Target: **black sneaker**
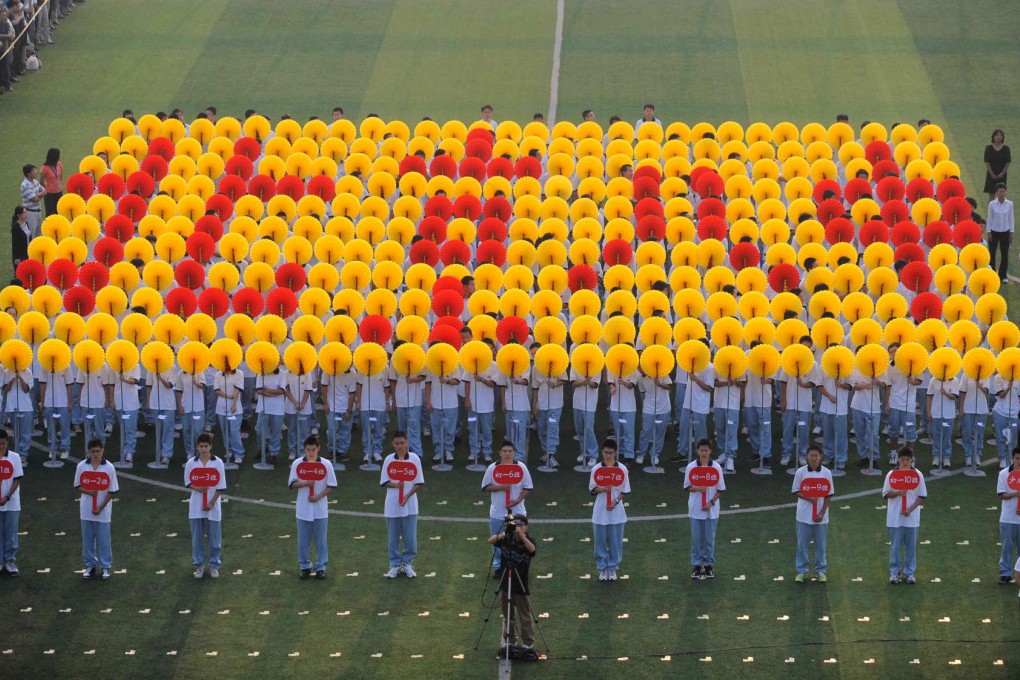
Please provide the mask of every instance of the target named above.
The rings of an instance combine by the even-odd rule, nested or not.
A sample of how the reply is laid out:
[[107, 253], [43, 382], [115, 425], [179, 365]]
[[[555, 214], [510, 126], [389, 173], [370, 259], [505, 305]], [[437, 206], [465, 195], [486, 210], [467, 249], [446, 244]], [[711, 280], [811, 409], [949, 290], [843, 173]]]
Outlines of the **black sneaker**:
[[1000, 585], [1008, 585], [1012, 583], [1012, 578], [1009, 576], [1005, 576], [1005, 575], [999, 577], [999, 581], [998, 581]]
[[761, 460], [761, 467], [766, 469], [770, 469], [771, 467], [771, 458], [764, 458], [762, 459]]
[[757, 463], [761, 461], [761, 458], [760, 454], [756, 453], [750, 458], [750, 463]]
[[325, 570], [320, 570], [315, 573], [315, 578], [318, 580], [325, 580], [326, 576], [326, 574]]
[[299, 578], [301, 580], [305, 580], [309, 578], [311, 574], [312, 573], [310, 569], [303, 569], [300, 571]]
[[692, 579], [697, 580], [701, 579], [703, 575], [703, 571], [701, 566], [697, 566], [692, 569], [691, 576]]
[[866, 458], [859, 458], [858, 461], [858, 467], [863, 468], [868, 467], [868, 459]]
[[671, 459], [671, 463], [682, 463], [686, 462], [686, 457], [679, 454], [677, 454]]
[[704, 578], [711, 580], [715, 578], [714, 569], [712, 565], [707, 565], [703, 567], [703, 572]]

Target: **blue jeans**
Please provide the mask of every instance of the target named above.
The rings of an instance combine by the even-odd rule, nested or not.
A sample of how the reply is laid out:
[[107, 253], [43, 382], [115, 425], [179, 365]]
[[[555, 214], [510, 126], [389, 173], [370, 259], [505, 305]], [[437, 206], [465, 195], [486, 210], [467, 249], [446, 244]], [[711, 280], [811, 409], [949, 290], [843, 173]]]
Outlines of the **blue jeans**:
[[985, 443], [984, 439], [985, 427], [987, 418], [987, 414], [964, 414], [962, 418], [962, 436], [965, 460], [974, 464], [980, 463], [982, 453]]
[[759, 454], [762, 460], [767, 461], [771, 458], [772, 432], [771, 419], [771, 407], [749, 407], [744, 409], [750, 445], [753, 452]]
[[371, 462], [374, 456], [382, 456], [383, 450], [382, 440], [388, 419], [386, 411], [374, 411], [362, 410], [360, 414], [361, 420], [362, 440], [365, 462]]
[[90, 407], [84, 410], [84, 435], [86, 443], [93, 438], [99, 438], [105, 444], [106, 438], [105, 431], [106, 407]]
[[815, 549], [815, 571], [820, 574], [826, 572], [827, 568], [826, 550], [827, 524], [823, 523], [808, 523], [797, 521], [796, 526], [797, 541], [796, 558], [796, 570], [799, 575], [808, 573], [810, 564], [809, 555], [809, 545], [813, 540]]
[[652, 414], [642, 413], [642, 425], [640, 436], [637, 459], [643, 461], [646, 451], [650, 455], [651, 465], [657, 465], [663, 448], [665, 435], [667, 427], [667, 420], [668, 414]]
[[19, 545], [18, 542], [18, 534], [20, 511], [5, 511], [0, 513], [0, 554], [3, 562], [13, 562], [16, 558]]
[[492, 438], [494, 413], [493, 412], [483, 413], [477, 413], [472, 411], [468, 413], [469, 439], [470, 451], [472, 456], [476, 456], [480, 453], [486, 456], [491, 456], [493, 449], [493, 436]]
[[610, 415], [613, 421], [614, 434], [618, 447], [618, 455], [621, 460], [633, 460], [635, 456], [635, 429], [636, 413], [632, 411], [630, 412], [622, 412], [610, 411]]
[[889, 564], [890, 576], [895, 577], [901, 574], [905, 576], [914, 576], [916, 569], [916, 547], [918, 527], [888, 528], [891, 542]]
[[221, 555], [222, 551], [221, 522], [202, 518], [202, 519], [190, 519], [192, 538], [192, 547], [193, 565], [197, 568], [204, 565], [206, 560], [205, 539], [208, 536], [209, 552], [209, 566], [217, 569], [222, 565]]
[[[522, 462], [525, 460], [525, 448], [528, 435], [528, 424], [531, 411], [525, 410], [508, 411], [505, 414], [506, 438], [514, 444], [515, 452], [515, 460]], [[433, 428], [433, 436], [435, 436], [435, 425]]]
[[596, 438], [594, 430], [595, 412], [586, 411], [582, 409], [573, 408], [575, 429], [579, 438], [579, 450], [586, 458], [593, 461], [598, 458], [599, 444]]
[[718, 519], [696, 519], [690, 518], [691, 530], [691, 566], [715, 566], [715, 541]]
[[677, 452], [679, 456], [688, 457], [688, 453], [693, 459], [695, 445], [697, 441], [708, 436], [708, 414], [694, 412], [689, 409], [681, 410], [680, 431]]
[[1007, 461], [1011, 456], [1011, 449], [1017, 445], [1017, 441], [1018, 427], [1020, 423], [1016, 417], [993, 414], [992, 416], [998, 456], [999, 461]]
[[285, 416], [288, 426], [288, 438], [289, 452], [297, 454], [299, 452], [303, 451], [304, 442], [310, 433], [312, 414], [289, 414]]
[[[311, 569], [316, 572], [325, 570], [328, 563], [327, 538], [327, 517], [310, 521], [297, 519], [298, 543], [297, 550], [300, 570]], [[313, 566], [310, 557], [310, 545], [313, 540], [315, 545], [316, 561]]]
[[739, 422], [739, 409], [716, 408], [714, 414], [715, 431], [717, 444], [723, 449], [723, 455], [730, 460], [735, 458], [738, 444]]
[[196, 451], [196, 440], [199, 435], [204, 430], [205, 417], [204, 410], [196, 413], [186, 413], [180, 416], [182, 420], [182, 436], [185, 454], [189, 458], [194, 456]]
[[[398, 567], [402, 564], [412, 564], [417, 554], [417, 515], [410, 515], [405, 517], [391, 518], [386, 518], [388, 534], [388, 551], [389, 563], [391, 567]], [[401, 537], [403, 541], [403, 550], [401, 550]]]
[[822, 414], [823, 440], [824, 455], [834, 457], [837, 463], [846, 463], [848, 451], [848, 434], [847, 429], [848, 415]]
[[264, 449], [268, 455], [273, 456], [278, 455], [281, 448], [283, 415], [275, 415], [263, 413], [259, 413], [257, 420], [258, 436], [259, 436], [260, 454]]
[[432, 429], [432, 438], [434, 446], [435, 454], [441, 456], [445, 453], [453, 453], [455, 446], [455, 434], [458, 409], [454, 407], [445, 409], [433, 408], [430, 417]]
[[31, 434], [33, 427], [33, 412], [19, 412], [12, 414], [12, 418], [16, 431], [16, 440], [14, 431], [10, 434], [16, 451], [24, 457], [28, 457], [31, 440]]
[[329, 444], [330, 453], [343, 454], [347, 453], [350, 448], [352, 436], [353, 416], [349, 416], [345, 417], [346, 413], [327, 413], [327, 433]]
[[936, 459], [945, 458], [947, 464], [951, 458], [952, 444], [952, 437], [954, 422], [955, 418], [931, 418], [931, 429], [932, 447], [933, 455]]
[[[786, 456], [795, 454], [799, 457], [805, 456], [810, 441], [811, 411], [802, 411], [788, 410], [782, 413], [783, 427], [783, 455]], [[797, 451], [793, 452], [796, 440]]]
[[421, 436], [421, 410], [419, 406], [413, 407], [397, 407], [397, 416], [398, 428], [407, 434], [410, 451], [423, 457], [424, 453]]
[[240, 435], [241, 414], [234, 416], [219, 415], [219, 422], [226, 449], [238, 462], [243, 461], [245, 452]]
[[1015, 562], [1015, 553], [1020, 553], [1020, 524], [1000, 523], [999, 525], [1000, 533], [1001, 551], [999, 563], [999, 575], [1013, 577]]
[[562, 408], [551, 408], [553, 409], [540, 410], [538, 414], [537, 425], [538, 435], [543, 454], [550, 453], [556, 453], [560, 438], [560, 421]]
[[75, 426], [81, 426], [84, 421], [84, 410], [80, 402], [80, 398], [82, 385], [78, 383], [74, 383], [71, 387], [72, 400], [71, 404], [71, 423]]
[[112, 565], [112, 552], [110, 526], [110, 522], [101, 522], [90, 520], [81, 520], [83, 546], [82, 557], [87, 569], [91, 569], [97, 566], [104, 569], [109, 569]]
[[[492, 536], [497, 535], [503, 527], [503, 519], [498, 519], [489, 517], [489, 535]], [[492, 565], [494, 569], [498, 570], [501, 566], [501, 554], [498, 546], [493, 546], [493, 553], [494, 556]]]
[[904, 410], [890, 409], [889, 418], [889, 428], [891, 436], [907, 443], [913, 443], [917, 439], [915, 423], [915, 414]]
[[46, 420], [48, 443], [51, 452], [68, 452], [70, 448], [70, 409], [66, 407], [45, 407], [44, 412]]
[[122, 452], [121, 453], [122, 459], [127, 459], [132, 458], [136, 450], [139, 410], [123, 411], [119, 413], [119, 422]]
[[[617, 524], [602, 525], [598, 524], [593, 524], [594, 536], [594, 552], [597, 569], [614, 571], [618, 569], [622, 560], [623, 548], [623, 536], [626, 523], [622, 522]], [[599, 502], [600, 494], [594, 502]]]
[[159, 431], [159, 441], [157, 442], [160, 457], [166, 459], [172, 458], [173, 452], [173, 444], [175, 420], [176, 411], [172, 410], [157, 410], [155, 414]]
[[879, 415], [868, 413], [855, 409], [850, 410], [857, 441], [858, 458], [863, 459], [878, 460], [879, 454]]

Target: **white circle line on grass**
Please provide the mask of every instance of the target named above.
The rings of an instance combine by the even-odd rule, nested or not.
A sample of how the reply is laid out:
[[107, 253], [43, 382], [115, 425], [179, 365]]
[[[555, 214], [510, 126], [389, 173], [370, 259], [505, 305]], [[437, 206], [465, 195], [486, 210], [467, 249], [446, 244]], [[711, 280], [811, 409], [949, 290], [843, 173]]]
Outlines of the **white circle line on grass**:
[[548, 120], [550, 128], [555, 123], [558, 103], [558, 90], [563, 34], [564, 15], [565, 11], [564, 0], [558, 0], [557, 5], [557, 19], [555, 31], [554, 48], [552, 62], [550, 88], [550, 99]]
[[[190, 494], [191, 490], [186, 487], [125, 472], [118, 471], [118, 477], [160, 488]], [[796, 502], [730, 509], [719, 511], [723, 515], [734, 515], [755, 513], [796, 508]], [[223, 493], [222, 497], [230, 501], [265, 507], [294, 510], [293, 504], [261, 500]], [[433, 522], [472, 523], [488, 522], [488, 517], [458, 517], [419, 515], [420, 520]], [[628, 517], [629, 522], [673, 521], [688, 518], [688, 514], [677, 514]], [[329, 509], [331, 515], [378, 519], [385, 519], [383, 514], [349, 510]], [[591, 518], [544, 518], [540, 520], [544, 524], [591, 524]], [[881, 487], [843, 495], [833, 496], [832, 502], [864, 497], [881, 493]], [[927, 478], [926, 482], [933, 482], [962, 474], [965, 468], [961, 468], [947, 475]], [[998, 463], [997, 457], [982, 462], [982, 467]], [[41, 451], [47, 450], [33, 441], [31, 447]], [[71, 456], [70, 460], [76, 464], [81, 460]]]

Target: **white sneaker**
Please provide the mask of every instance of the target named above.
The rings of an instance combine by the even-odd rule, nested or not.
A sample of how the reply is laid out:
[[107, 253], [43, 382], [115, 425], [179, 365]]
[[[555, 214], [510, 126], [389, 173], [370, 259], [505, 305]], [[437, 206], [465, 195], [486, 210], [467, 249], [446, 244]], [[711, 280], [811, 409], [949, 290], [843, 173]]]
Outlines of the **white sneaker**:
[[296, 459], [297, 455], [297, 454], [293, 451], [288, 454], [288, 460], [292, 461]]
[[403, 572], [406, 577], [412, 579], [416, 577], [416, 572], [411, 564], [405, 564], [403, 567]]
[[203, 566], [195, 567], [194, 576], [197, 579], [202, 579], [204, 575], [204, 568]]
[[725, 472], [731, 473], [735, 471], [735, 466], [733, 458], [727, 458], [725, 462]]
[[802, 456], [798, 457], [799, 465], [803, 466], [807, 464], [806, 457]]
[[59, 452], [58, 456], [60, 460], [67, 460], [69, 457], [69, 452], [67, 451], [63, 451]]
[[110, 570], [106, 568], [103, 568], [101, 572], [101, 580], [110, 580], [111, 576]]
[[791, 457], [789, 454], [785, 454], [781, 457], [780, 464], [780, 465], [785, 466], [789, 465]]
[[821, 427], [817, 426], [815, 426], [812, 431], [812, 434], [817, 435], [822, 433], [822, 431]]
[[608, 574], [607, 570], [601, 570], [599, 571], [599, 575], [598, 577], [599, 581], [607, 581], [608, 579]]
[[4, 569], [8, 575], [18, 577], [20, 573], [14, 561], [11, 561], [4, 563]]
[[608, 571], [607, 580], [610, 581], [616, 581], [617, 579], [617, 574], [616, 570], [610, 570]]
[[454, 459], [453, 454], [452, 452], [447, 452], [445, 455], [445, 460], [451, 463], [452, 463]]
[[434, 455], [432, 460], [435, 462], [441, 462], [442, 458], [442, 453], [438, 453]]
[[725, 465], [725, 464], [727, 460], [727, 456], [725, 454], [717, 457], [714, 462], [715, 462], [721, 466]]
[[220, 574], [219, 573], [219, 569], [217, 568], [211, 567], [210, 570], [210, 577], [213, 579], [218, 579]]
[[399, 567], [390, 567], [390, 569], [385, 573], [385, 577], [389, 579], [395, 579], [398, 575], [400, 571]]

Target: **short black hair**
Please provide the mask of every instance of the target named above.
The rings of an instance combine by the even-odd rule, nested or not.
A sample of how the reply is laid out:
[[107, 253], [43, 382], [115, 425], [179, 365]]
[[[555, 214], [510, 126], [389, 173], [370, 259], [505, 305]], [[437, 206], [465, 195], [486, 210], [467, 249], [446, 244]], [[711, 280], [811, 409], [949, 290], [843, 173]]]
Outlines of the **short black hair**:
[[618, 446], [616, 441], [613, 437], [609, 437], [604, 440], [601, 445], [601, 449], [610, 449], [614, 452], [618, 451]]
[[306, 447], [309, 446], [313, 446], [317, 447], [320, 445], [318, 437], [314, 435], [310, 435], [306, 437], [302, 445]]
[[710, 440], [704, 437], [697, 441], [695, 448], [699, 449], [703, 446], [708, 446], [711, 450], [712, 446]]
[[339, 113], [344, 116], [344, 111], [342, 107], [337, 106], [332, 109], [332, 113]]
[[207, 444], [212, 445], [213, 441], [212, 433], [206, 432], [202, 432], [196, 439], [196, 444]]
[[806, 448], [805, 454], [809, 453], [813, 450], [818, 452], [820, 456], [823, 455], [823, 451], [819, 445], [812, 443]]
[[92, 437], [87, 443], [87, 449], [91, 451], [92, 449], [97, 448], [103, 449], [104, 447], [103, 441], [97, 437]]
[[32, 164], [25, 164], [23, 167], [23, 175], [27, 177], [30, 172], [34, 170], [36, 166]]
[[401, 438], [407, 439], [407, 435], [405, 431], [401, 430], [396, 430], [393, 435], [392, 438], [394, 440]]
[[508, 439], [504, 439], [501, 443], [499, 448], [501, 449], [506, 447], [510, 447], [516, 451], [514, 444], [509, 440]]
[[903, 446], [905, 447], [900, 448], [897, 453], [897, 457], [906, 457], [912, 459], [914, 458], [914, 453], [911, 447], [907, 446]]
[[849, 123], [849, 118], [848, 114], [842, 113], [836, 115], [836, 122], [842, 122]]

